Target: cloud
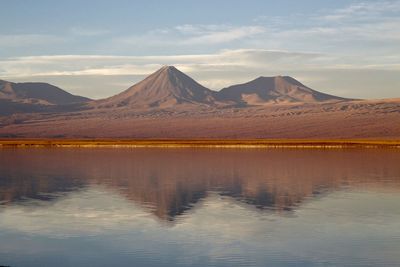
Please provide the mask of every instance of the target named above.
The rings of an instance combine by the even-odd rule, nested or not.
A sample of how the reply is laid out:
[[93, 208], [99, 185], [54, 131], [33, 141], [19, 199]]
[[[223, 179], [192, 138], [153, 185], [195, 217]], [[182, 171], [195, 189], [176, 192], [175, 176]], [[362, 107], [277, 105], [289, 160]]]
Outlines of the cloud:
[[3, 48], [11, 47], [9, 48], [20, 47], [33, 46], [55, 44], [64, 42], [66, 39], [63, 37], [58, 36], [54, 35], [38, 34], [0, 34], [0, 47], [5, 47]]
[[385, 17], [396, 12], [400, 12], [400, 1], [378, 1], [376, 2], [363, 2], [352, 4], [344, 8], [338, 9], [322, 17], [325, 20], [332, 21], [355, 20], [359, 20], [361, 19], [366, 20], [368, 19], [382, 17], [383, 14]]
[[400, 27], [400, 1], [381, 1], [375, 2], [356, 3], [340, 9], [319, 11], [314, 14], [292, 14], [288, 16], [260, 16], [253, 19], [252, 24], [244, 25], [214, 24], [184, 24], [169, 28], [153, 29], [141, 35], [115, 37], [109, 47], [116, 47], [121, 50], [128, 49], [150, 50], [160, 52], [175, 53], [179, 50], [190, 53], [194, 51], [199, 52], [242, 47], [258, 49], [301, 51], [315, 51], [348, 55], [356, 53], [361, 57], [376, 53], [377, 49], [386, 53], [397, 51], [400, 46], [400, 35], [397, 31]]
[[[381, 91], [381, 97], [398, 96], [399, 79], [393, 73], [400, 70], [400, 1], [395, 1], [372, 1], [355, 3], [339, 9], [321, 10], [312, 14], [294, 14], [268, 17], [264, 16], [257, 17], [248, 24], [237, 25], [225, 24], [184, 24], [163, 28], [155, 28], [143, 33], [119, 35], [103, 30], [80, 27], [70, 28], [65, 37], [35, 34], [25, 35], [0, 35], [0, 48], [8, 53], [19, 49], [23, 55], [28, 51], [51, 51], [49, 56], [36, 56], [0, 58], [0, 78], [15, 81], [24, 81], [33, 79], [59, 83], [58, 85], [79, 94], [87, 95], [91, 89], [84, 89], [83, 84], [93, 88], [98, 88], [99, 92], [87, 96], [98, 97], [105, 97], [122, 90], [116, 84], [128, 85], [138, 81], [164, 65], [174, 65], [213, 90], [236, 83], [247, 81], [258, 76], [291, 75], [304, 80], [307, 84], [321, 90], [327, 88], [328, 93], [343, 92], [343, 96], [356, 97], [378, 97]], [[80, 42], [91, 46], [79, 54], [79, 50], [67, 50], [58, 53], [52, 51], [66, 39], [71, 47], [77, 47], [81, 36], [96, 37], [96, 43]], [[377, 89], [371, 86], [380, 80], [378, 74], [387, 78], [383, 88]], [[339, 83], [340, 75], [344, 75], [351, 80], [348, 84]], [[354, 78], [347, 77], [344, 71], [353, 74]], [[85, 55], [89, 50], [98, 55]], [[132, 57], [132, 50], [137, 56]]]
[[[357, 98], [367, 98], [398, 97], [398, 88], [400, 84], [400, 78], [397, 74], [400, 70], [400, 55], [385, 56], [373, 55], [361, 59], [357, 56], [348, 56], [311, 52], [299, 52], [280, 50], [252, 49], [225, 49], [215, 53], [201, 54], [146, 56], [90, 55], [63, 55], [41, 56], [17, 57], [0, 60], [0, 79], [15, 81], [43, 81], [52, 83], [73, 93], [96, 98], [108, 97], [119, 92], [142, 79], [164, 65], [174, 65], [207, 87], [217, 90], [233, 84], [246, 82], [259, 76], [291, 75], [311, 87], [328, 93]], [[384, 84], [379, 77], [385, 77]]]
[[190, 36], [182, 42], [187, 45], [198, 44], [213, 44], [228, 43], [240, 39], [253, 36], [261, 33], [265, 32], [264, 27], [258, 26], [248, 26], [234, 27], [223, 25], [192, 25], [189, 24], [175, 27], [177, 30], [186, 35]]
[[400, 40], [400, 35], [398, 30], [400, 27], [400, 1], [369, 1], [355, 3], [339, 9], [320, 10], [311, 14], [309, 12], [294, 14], [290, 14], [290, 16], [262, 16], [256, 17], [253, 21], [257, 24], [265, 27], [265, 32], [259, 35], [250, 42], [245, 43], [249, 46], [262, 48], [311, 51], [330, 53], [345, 55], [357, 55], [361, 58], [379, 53], [384, 54], [395, 53], [399, 54]]
[[192, 46], [203, 47], [206, 45], [209, 47], [214, 45], [228, 44], [249, 38], [253, 38], [265, 32], [265, 28], [263, 26], [253, 25], [235, 26], [223, 24], [219, 25], [201, 25], [183, 24], [171, 28], [155, 29], [151, 30], [141, 35], [127, 36], [117, 37], [112, 40], [113, 46], [128, 45], [143, 45], [153, 47], [159, 46], [164, 48], [167, 47], [194, 47]]
[[399, 69], [400, 56], [387, 57], [379, 63], [379, 58], [373, 57], [357, 62], [353, 61], [353, 57], [344, 57], [320, 53], [283, 51], [277, 50], [253, 49], [227, 49], [216, 53], [206, 54], [171, 55], [149, 56], [124, 56], [102, 55], [64, 55], [17, 57], [0, 60], [0, 76], [5, 77], [48, 76], [54, 75], [59, 76], [64, 75], [68, 76], [87, 75], [147, 75], [164, 65], [176, 65], [184, 71], [193, 72], [229, 70], [237, 67], [247, 71], [252, 70], [270, 70], [283, 71], [287, 70], [334, 69]]
[[[353, 4], [341, 9], [337, 9], [325, 14], [313, 18], [316, 22], [322, 25], [320, 28], [316, 27], [311, 27], [304, 32], [309, 33], [318, 33], [317, 29], [324, 30], [328, 35], [335, 36], [340, 36], [344, 41], [354, 40], [381, 41], [400, 41], [400, 36], [398, 33], [398, 29], [400, 26], [400, 1], [377, 1], [375, 2], [362, 2]], [[368, 43], [364, 43], [365, 47], [371, 47]]]
[[164, 65], [176, 65], [185, 71], [191, 72], [195, 72], [203, 70], [213, 71], [239, 67], [246, 69], [263, 68], [270, 67], [276, 69], [284, 69], [291, 65], [293, 61], [302, 62], [301, 68], [304, 68], [306, 64], [310, 64], [315, 59], [324, 57], [321, 54], [263, 50], [259, 49], [237, 49], [235, 50], [225, 50], [212, 54], [175, 55], [157, 56], [114, 56], [92, 55], [69, 55], [39, 56], [19, 57], [0, 60], [0, 75], [4, 77], [49, 76], [60, 76], [64, 75], [68, 76], [87, 75], [144, 75], [149, 74]]
[[85, 36], [89, 37], [96, 36], [104, 35], [110, 33], [110, 31], [102, 29], [95, 29], [80, 27], [72, 27], [71, 29], [70, 27], [70, 32], [74, 35], [81, 36]]
[[[312, 13], [308, 12], [275, 16], [257, 16], [248, 22], [239, 25], [226, 23], [216, 24], [179, 24], [174, 26], [150, 29], [145, 32], [125, 31], [115, 31], [79, 26], [75, 26], [68, 29], [64, 33], [56, 36], [39, 34], [0, 36], [0, 48], [9, 49], [6, 54], [3, 50], [1, 54], [28, 55], [26, 51], [31, 51], [35, 54], [62, 54], [77, 53], [85, 54], [89, 51], [98, 54], [110, 53], [123, 55], [133, 53], [143, 55], [210, 53], [224, 49], [248, 48], [255, 49], [302, 51], [312, 51], [345, 55], [357, 54], [361, 57], [379, 52], [383, 54], [394, 53], [399, 53], [400, 41], [400, 1], [371, 1], [354, 3], [340, 9], [320, 10]], [[32, 48], [34, 43], [46, 45]], [[58, 41], [61, 45], [49, 45]], [[67, 42], [61, 43], [65, 38]]]

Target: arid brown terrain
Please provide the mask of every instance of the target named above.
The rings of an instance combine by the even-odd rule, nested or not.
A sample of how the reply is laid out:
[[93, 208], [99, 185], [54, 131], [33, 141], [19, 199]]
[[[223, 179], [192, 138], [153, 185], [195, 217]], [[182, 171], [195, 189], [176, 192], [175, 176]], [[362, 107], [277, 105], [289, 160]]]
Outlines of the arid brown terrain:
[[400, 99], [364, 100], [343, 98], [322, 93], [311, 89], [289, 76], [260, 77], [250, 82], [225, 88], [218, 92], [207, 89], [174, 67], [166, 66], [119, 94], [106, 99], [94, 100], [68, 95], [69, 101], [58, 103], [49, 103], [37, 97], [35, 101], [23, 101], [3, 97], [11, 90], [3, 82], [0, 86], [0, 100], [5, 103], [29, 104], [32, 109], [15, 107], [0, 114], [0, 138], [101, 138], [164, 139], [320, 139], [400, 139]]

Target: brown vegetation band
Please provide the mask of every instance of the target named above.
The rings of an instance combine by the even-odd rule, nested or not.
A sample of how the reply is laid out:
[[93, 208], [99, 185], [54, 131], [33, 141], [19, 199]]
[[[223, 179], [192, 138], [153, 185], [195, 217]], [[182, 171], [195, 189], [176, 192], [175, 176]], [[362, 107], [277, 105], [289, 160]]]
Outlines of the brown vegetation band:
[[344, 148], [348, 147], [393, 148], [400, 148], [400, 140], [94, 140], [82, 139], [76, 140], [68, 139], [70, 140], [30, 139], [6, 139], [0, 141], [0, 147], [89, 147], [155, 147], [170, 148], [189, 147], [220, 148], [307, 148]]

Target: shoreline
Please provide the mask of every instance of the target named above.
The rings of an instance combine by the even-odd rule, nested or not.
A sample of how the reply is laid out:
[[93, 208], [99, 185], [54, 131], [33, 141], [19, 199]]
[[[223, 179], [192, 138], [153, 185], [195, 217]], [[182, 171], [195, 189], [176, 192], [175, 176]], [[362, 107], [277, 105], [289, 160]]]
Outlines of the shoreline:
[[0, 139], [0, 148], [28, 148], [32, 147], [65, 148], [108, 148], [144, 148], [148, 147], [161, 148], [400, 148], [400, 140], [320, 140], [316, 139], [302, 140], [282, 140], [272, 139], [232, 140], [234, 139], [224, 140], [213, 139], [209, 140], [175, 140], [167, 139], [163, 140], [157, 139], [142, 139], [138, 140], [128, 139]]

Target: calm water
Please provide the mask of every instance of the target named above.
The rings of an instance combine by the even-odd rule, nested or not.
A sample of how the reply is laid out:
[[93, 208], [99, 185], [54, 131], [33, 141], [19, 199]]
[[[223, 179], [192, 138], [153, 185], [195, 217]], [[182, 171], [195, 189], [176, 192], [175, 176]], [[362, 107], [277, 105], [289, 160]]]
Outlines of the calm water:
[[400, 150], [353, 149], [337, 150], [297, 150], [283, 149], [267, 150], [147, 149], [2, 149], [0, 153], [0, 265], [19, 266], [400, 266]]

